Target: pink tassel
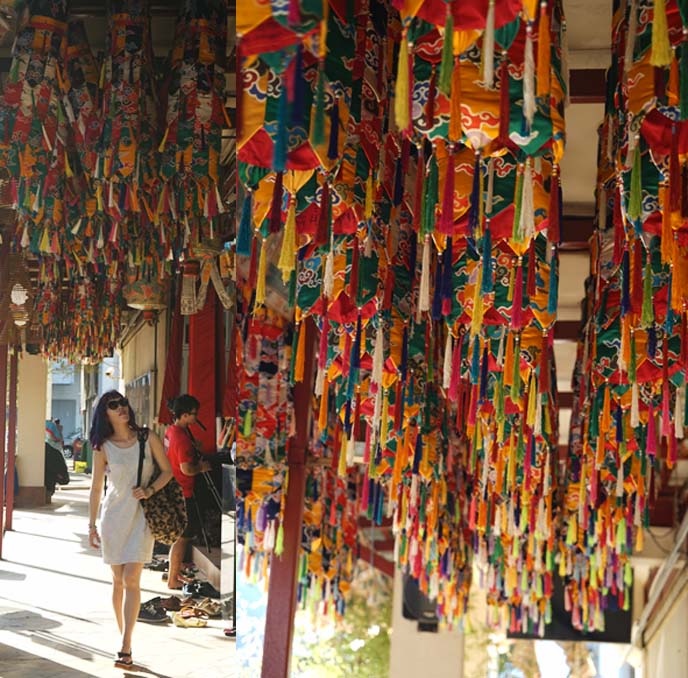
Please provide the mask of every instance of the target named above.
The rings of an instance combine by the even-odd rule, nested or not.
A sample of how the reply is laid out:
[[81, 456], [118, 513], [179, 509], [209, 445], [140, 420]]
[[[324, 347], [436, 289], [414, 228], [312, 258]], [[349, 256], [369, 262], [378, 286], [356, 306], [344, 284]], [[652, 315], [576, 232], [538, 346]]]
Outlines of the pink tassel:
[[668, 381], [664, 381], [663, 388], [662, 416], [661, 423], [661, 436], [668, 439], [672, 430], [670, 409], [669, 386]]
[[451, 402], [457, 402], [460, 382], [461, 350], [462, 338], [461, 336], [455, 344], [452, 363], [452, 370], [449, 391], [449, 398]]
[[647, 455], [654, 458], [656, 455], [656, 427], [654, 409], [651, 402], [648, 409], [647, 441], [646, 446]]
[[513, 329], [520, 329], [522, 326], [522, 314], [523, 292], [523, 279], [520, 258], [515, 273], [515, 278], [513, 302], [513, 308], [510, 327]]

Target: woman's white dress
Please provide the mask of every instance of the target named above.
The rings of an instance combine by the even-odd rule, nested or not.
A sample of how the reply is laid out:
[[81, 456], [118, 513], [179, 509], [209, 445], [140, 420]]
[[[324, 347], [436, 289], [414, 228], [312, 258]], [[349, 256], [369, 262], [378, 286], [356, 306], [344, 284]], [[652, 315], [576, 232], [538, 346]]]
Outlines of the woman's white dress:
[[[103, 449], [106, 456], [107, 491], [102, 507], [100, 519], [100, 531], [103, 559], [106, 564], [114, 565], [128, 563], [151, 562], [153, 553], [154, 539], [145, 517], [140, 501], [133, 497], [132, 491], [136, 486], [139, 455], [139, 443], [136, 439], [129, 448], [120, 447], [109, 441], [104, 442]], [[141, 485], [145, 488], [149, 483], [154, 467], [148, 440], [146, 443]]]

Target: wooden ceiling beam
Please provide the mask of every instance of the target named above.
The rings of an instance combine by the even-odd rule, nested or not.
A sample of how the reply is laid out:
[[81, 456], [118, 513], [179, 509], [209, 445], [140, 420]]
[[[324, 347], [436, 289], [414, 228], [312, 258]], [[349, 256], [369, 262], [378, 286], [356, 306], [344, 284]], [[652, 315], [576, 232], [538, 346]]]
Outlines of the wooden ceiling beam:
[[570, 99], [571, 103], [604, 103], [606, 99], [606, 69], [572, 69], [570, 73]]

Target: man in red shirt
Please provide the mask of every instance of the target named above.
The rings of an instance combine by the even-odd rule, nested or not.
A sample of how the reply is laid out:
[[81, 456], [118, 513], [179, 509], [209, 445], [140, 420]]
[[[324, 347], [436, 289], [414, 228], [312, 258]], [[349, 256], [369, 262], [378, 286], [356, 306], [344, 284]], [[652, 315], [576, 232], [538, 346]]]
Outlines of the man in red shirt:
[[185, 394], [175, 398], [170, 407], [174, 417], [174, 424], [168, 428], [165, 434], [165, 446], [174, 476], [182, 489], [186, 504], [187, 518], [187, 526], [183, 534], [173, 545], [170, 551], [168, 582], [168, 589], [180, 589], [186, 580], [179, 574], [190, 541], [199, 532], [199, 512], [193, 496], [196, 478], [199, 474], [210, 471], [212, 467], [208, 461], [200, 460], [188, 425], [195, 423], [200, 402], [191, 395]]

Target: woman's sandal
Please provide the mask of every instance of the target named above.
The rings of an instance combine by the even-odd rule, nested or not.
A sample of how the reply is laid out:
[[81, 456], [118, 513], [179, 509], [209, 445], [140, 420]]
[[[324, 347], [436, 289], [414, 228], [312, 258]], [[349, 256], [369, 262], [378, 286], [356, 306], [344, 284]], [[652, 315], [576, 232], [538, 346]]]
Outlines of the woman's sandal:
[[116, 667], [125, 668], [131, 668], [134, 664], [131, 652], [117, 652], [117, 657], [114, 663]]
[[186, 617], [182, 616], [180, 612], [175, 612], [173, 615], [173, 622], [175, 626], [182, 627], [193, 628], [206, 627], [208, 622], [204, 619], [196, 617]]

